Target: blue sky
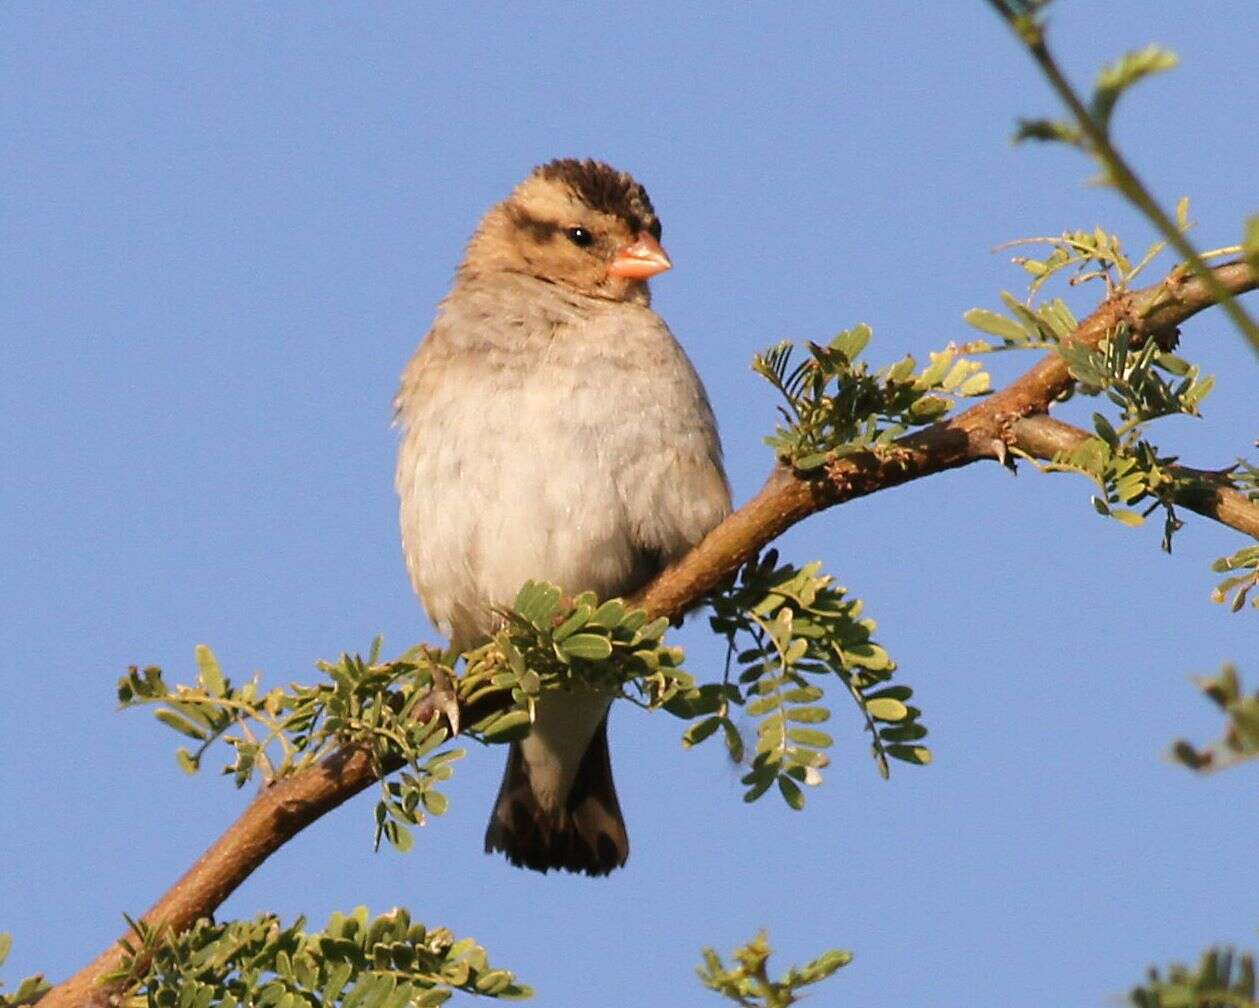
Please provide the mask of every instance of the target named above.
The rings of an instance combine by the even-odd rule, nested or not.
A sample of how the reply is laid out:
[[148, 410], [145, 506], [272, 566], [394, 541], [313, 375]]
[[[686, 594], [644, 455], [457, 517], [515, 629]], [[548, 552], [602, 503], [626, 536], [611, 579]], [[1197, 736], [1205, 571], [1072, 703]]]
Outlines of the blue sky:
[[[144, 713], [114, 714], [114, 681], [130, 662], [162, 664], [173, 682], [191, 677], [194, 644], [212, 644], [231, 675], [309, 680], [313, 661], [385, 636], [389, 652], [431, 635], [406, 580], [397, 540], [389, 400], [477, 219], [533, 165], [558, 155], [597, 156], [634, 172], [652, 193], [676, 269], [655, 283], [656, 305], [691, 353], [713, 396], [737, 501], [752, 495], [768, 470], [772, 396], [746, 365], [755, 351], [783, 338], [822, 339], [861, 320], [874, 326], [873, 360], [925, 353], [969, 334], [960, 314], [1024, 282], [996, 243], [1102, 223], [1143, 250], [1151, 231], [1111, 194], [1082, 184], [1090, 170], [1072, 151], [1009, 145], [1014, 118], [1056, 110], [1046, 88], [984, 3], [742, 5], [727, 10], [647, 1], [633, 6], [8, 4], [0, 8], [0, 171], [6, 196], [0, 247], [0, 564], [0, 634], [6, 702], [0, 708], [0, 929], [15, 932], [8, 981], [38, 969], [60, 978], [90, 959], [174, 880], [249, 799], [213, 773], [186, 779], [171, 758], [178, 740]], [[1259, 906], [1248, 872], [1259, 815], [1253, 767], [1198, 780], [1162, 758], [1173, 737], [1211, 738], [1220, 723], [1188, 681], [1231, 657], [1257, 677], [1255, 620], [1209, 604], [1210, 560], [1243, 545], [1235, 534], [1194, 518], [1167, 557], [1154, 527], [1131, 531], [1094, 516], [1083, 481], [985, 466], [935, 477], [812, 518], [780, 543], [787, 557], [822, 560], [867, 606], [924, 710], [937, 762], [877, 779], [854, 715], [836, 698], [834, 766], [801, 815], [770, 799], [750, 808], [716, 744], [685, 754], [677, 720], [618, 709], [611, 730], [617, 780], [633, 843], [629, 868], [604, 881], [517, 872], [479, 849], [503, 754], [475, 750], [450, 785], [451, 812], [422, 831], [412, 854], [371, 853], [371, 799], [350, 803], [297, 838], [228, 900], [223, 916], [409, 906], [416, 918], [474, 936], [536, 988], [541, 1006], [717, 1003], [692, 980], [701, 945], [727, 949], [767, 926], [782, 965], [839, 945], [857, 956], [814, 1004], [1021, 1005], [1108, 1004], [1155, 962], [1192, 957], [1213, 940], [1253, 944]], [[1259, 8], [1188, 18], [1183, 3], [1099, 6], [1065, 0], [1053, 8], [1053, 39], [1071, 75], [1084, 84], [1104, 60], [1154, 40], [1175, 46], [1184, 64], [1124, 99], [1117, 137], [1163, 200], [1190, 193], [1200, 248], [1234, 243], [1255, 203], [1253, 97], [1247, 90]], [[1162, 442], [1198, 467], [1225, 466], [1254, 440], [1255, 361], [1217, 311], [1185, 326], [1185, 352], [1220, 378], [1204, 419], [1167, 422]], [[716, 669], [721, 657], [697, 620], [680, 635], [696, 671]], [[998, 382], [1032, 359], [992, 360]], [[1086, 286], [1066, 295], [1082, 311], [1098, 293]]]

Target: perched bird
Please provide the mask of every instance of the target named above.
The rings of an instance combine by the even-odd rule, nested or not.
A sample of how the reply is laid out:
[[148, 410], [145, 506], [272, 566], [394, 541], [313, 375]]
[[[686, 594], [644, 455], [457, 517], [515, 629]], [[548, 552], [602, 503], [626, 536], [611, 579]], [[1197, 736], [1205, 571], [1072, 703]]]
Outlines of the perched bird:
[[[484, 642], [495, 631], [494, 607], [509, 608], [526, 579], [546, 579], [571, 594], [590, 589], [602, 599], [629, 594], [687, 551], [730, 512], [730, 499], [714, 417], [695, 369], [651, 304], [646, 280], [672, 266], [659, 240], [662, 228], [645, 190], [627, 174], [595, 161], [557, 160], [537, 168], [482, 219], [432, 326], [405, 371], [395, 405], [402, 436], [396, 474], [404, 555], [412, 581], [432, 622], [462, 651]], [[612, 778], [606, 731], [611, 695], [591, 690], [552, 691], [540, 698], [529, 737], [513, 744], [485, 840], [486, 851], [502, 851], [512, 863], [544, 872], [552, 868], [601, 876], [626, 863], [629, 844]]]

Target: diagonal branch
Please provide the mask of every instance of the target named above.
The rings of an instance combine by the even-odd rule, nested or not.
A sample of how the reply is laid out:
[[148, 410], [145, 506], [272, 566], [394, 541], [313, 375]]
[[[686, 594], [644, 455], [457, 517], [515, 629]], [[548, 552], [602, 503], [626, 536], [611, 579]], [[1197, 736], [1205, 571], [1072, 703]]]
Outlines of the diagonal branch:
[[[1052, 352], [1010, 385], [956, 417], [899, 439], [890, 450], [846, 457], [828, 464], [822, 477], [805, 477], [778, 465], [758, 494], [719, 526], [686, 556], [628, 601], [653, 615], [677, 619], [702, 602], [710, 591], [790, 527], [813, 514], [849, 500], [981, 460], [1004, 459], [1007, 447], [1025, 438], [1049, 436], [1044, 426], [1026, 426], [1025, 418], [1046, 414], [1052, 402], [1074, 384], [1064, 359]], [[322, 763], [276, 783], [258, 795], [240, 817], [144, 916], [146, 924], [179, 932], [210, 913], [258, 867], [303, 828], [379, 780], [367, 749], [350, 745]], [[1121, 321], [1127, 323], [1134, 339], [1168, 337], [1185, 320], [1216, 303], [1215, 283], [1233, 296], [1259, 288], [1259, 275], [1242, 261], [1217, 266], [1210, 286], [1199, 277], [1176, 274], [1148, 289], [1114, 294], [1078, 327], [1070, 339], [1093, 347]], [[70, 1008], [115, 1004], [124, 984], [102, 984], [101, 978], [119, 968], [124, 952], [114, 944], [73, 977], [50, 991], [41, 1001], [42, 1008]], [[424, 720], [439, 712], [436, 699], [417, 715]], [[481, 712], [466, 712], [463, 723], [473, 723]]]
[[[892, 451], [847, 456], [828, 465], [825, 480], [806, 477], [778, 467], [755, 498], [720, 525], [690, 554], [664, 572], [632, 600], [653, 614], [679, 618], [733, 571], [788, 528], [812, 514], [851, 499], [983, 459], [1004, 459], [1006, 447], [1014, 443], [1012, 425], [1021, 418], [1047, 413], [1052, 403], [1074, 385], [1064, 358], [1052, 351], [1017, 380], [954, 418], [897, 440]], [[1198, 277], [1177, 273], [1141, 291], [1116, 293], [1079, 325], [1070, 340], [1094, 347], [1120, 322], [1126, 322], [1134, 341], [1172, 336], [1181, 323], [1216, 302], [1209, 286]], [[1259, 275], [1243, 261], [1226, 263], [1214, 269], [1214, 279], [1233, 296], [1259, 288]]]

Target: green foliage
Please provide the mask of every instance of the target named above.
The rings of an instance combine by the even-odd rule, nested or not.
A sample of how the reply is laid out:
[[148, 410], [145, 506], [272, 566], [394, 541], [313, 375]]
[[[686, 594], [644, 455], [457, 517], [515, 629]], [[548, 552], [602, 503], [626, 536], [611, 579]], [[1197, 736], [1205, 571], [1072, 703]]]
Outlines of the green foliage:
[[982, 332], [1001, 337], [1001, 345], [994, 345], [987, 341], [972, 341], [965, 345], [966, 352], [976, 353], [1016, 349], [1043, 349], [1055, 347], [1076, 329], [1078, 322], [1066, 304], [1059, 298], [1033, 308], [1021, 302], [1008, 292], [1003, 291], [1000, 296], [1009, 311], [1009, 316], [983, 308], [972, 308], [963, 315], [964, 320]]
[[1118, 100], [1125, 91], [1143, 79], [1174, 68], [1179, 63], [1175, 53], [1152, 44], [1143, 49], [1130, 51], [1113, 63], [1104, 66], [1098, 75], [1094, 93], [1089, 104], [1089, 111], [1095, 122], [1108, 132], [1113, 110]]
[[808, 343], [809, 357], [792, 366], [793, 343], [785, 340], [754, 358], [752, 367], [776, 388], [786, 404], [778, 408], [785, 422], [766, 441], [780, 458], [802, 471], [817, 469], [830, 460], [860, 452], [888, 450], [894, 440], [911, 428], [924, 426], [944, 418], [960, 398], [983, 395], [991, 391], [990, 379], [978, 363], [961, 358], [955, 346], [931, 354], [931, 363], [919, 373], [912, 355], [874, 372], [859, 358], [872, 336], [871, 327], [861, 324], [836, 336], [827, 346]]
[[1148, 341], [1138, 349], [1132, 345], [1127, 326], [1122, 324], [1094, 349], [1078, 343], [1068, 343], [1059, 348], [1059, 353], [1066, 361], [1080, 391], [1087, 395], [1104, 394], [1121, 412], [1120, 417], [1124, 427], [1132, 427], [1166, 416], [1177, 414], [1200, 416], [1198, 406], [1214, 387], [1214, 377], [1201, 377], [1197, 367], [1172, 354], [1164, 352], [1154, 341]]
[[[1012, 28], [1073, 117], [1073, 121], [1048, 119], [1021, 120], [1014, 140], [1034, 139], [1069, 143], [1091, 156], [1101, 170], [1096, 182], [1114, 187], [1157, 228], [1163, 237], [1199, 277], [1255, 351], [1259, 353], [1259, 328], [1184, 235], [1184, 222], [1174, 222], [1131, 169], [1111, 140], [1110, 127], [1113, 111], [1120, 97], [1138, 81], [1176, 66], [1177, 58], [1174, 53], [1156, 46], [1130, 52], [1100, 72], [1092, 98], [1085, 104], [1067, 81], [1046, 43], [1043, 23], [1036, 16], [1041, 5], [1011, 0], [989, 0]], [[1245, 253], [1253, 266], [1259, 259], [1254, 250], [1259, 247], [1258, 227], [1247, 221]]]
[[1259, 468], [1244, 459], [1239, 459], [1229, 472], [1230, 479], [1234, 488], [1247, 496], [1250, 501], [1259, 502]]
[[[1238, 613], [1245, 605], [1248, 594], [1252, 589], [1259, 587], [1259, 546], [1248, 546], [1239, 550], [1231, 556], [1218, 558], [1212, 563], [1212, 569], [1217, 572], [1240, 571], [1244, 573], [1225, 578], [1212, 592], [1212, 601], [1219, 603], [1227, 603], [1231, 595], [1231, 610]], [[1251, 602], [1254, 608], [1259, 609], [1259, 591]]]
[[896, 665], [872, 638], [875, 622], [861, 617], [863, 603], [851, 598], [813, 563], [801, 569], [779, 563], [775, 550], [744, 567], [736, 581], [710, 597], [712, 630], [725, 637], [739, 670], [732, 683], [728, 667], [725, 682], [706, 684], [666, 705], [671, 712], [687, 718], [704, 717], [688, 728], [683, 741], [690, 748], [721, 730], [733, 760], [743, 761], [743, 739], [731, 716], [732, 707], [739, 707], [758, 721], [753, 760], [744, 780], [746, 802], [758, 799], [775, 783], [791, 808], [803, 808], [805, 798], [799, 784], [819, 784], [833, 738], [816, 726], [829, 720], [832, 712], [823, 704], [825, 680], [836, 675], [857, 705], [871, 735], [873, 754], [882, 776], [888, 776], [888, 757], [920, 765], [931, 761], [930, 750], [920, 743], [928, 729], [919, 721], [920, 711], [907, 703], [913, 691], [905, 685], [889, 685]]
[[[1147, 423], [1171, 415], [1199, 416], [1199, 406], [1213, 388], [1214, 377], [1201, 377], [1199, 368], [1150, 341], [1135, 349], [1124, 323], [1094, 348], [1066, 340], [1078, 322], [1059, 299], [1036, 305], [1034, 300], [1045, 282], [1069, 266], [1077, 267], [1071, 283], [1101, 278], [1109, 291], [1123, 288], [1163, 250], [1165, 242], [1155, 243], [1135, 265], [1125, 256], [1119, 238], [1098, 228], [1091, 232], [1066, 232], [1059, 238], [1028, 238], [1011, 244], [1046, 243], [1054, 249], [1045, 260], [1014, 259], [1032, 275], [1027, 304], [1005, 291], [1001, 295], [1009, 316], [977, 307], [963, 317], [980, 331], [1001, 337], [1003, 344], [994, 347], [979, 341], [966, 344], [967, 352], [1038, 347], [1053, 347], [1067, 362], [1078, 392], [1093, 396], [1104, 395], [1120, 412], [1115, 423], [1100, 413], [1093, 414], [1095, 436], [1041, 466], [1042, 471], [1071, 471], [1091, 479], [1101, 491], [1091, 501], [1097, 512], [1130, 526], [1139, 526], [1158, 507], [1164, 510], [1163, 548], [1170, 551], [1173, 534], [1183, 526], [1174, 509], [1177, 501], [1213, 494], [1213, 489], [1199, 477], [1175, 468], [1176, 458], [1162, 455], [1144, 436]], [[1231, 599], [1235, 611], [1243, 607], [1248, 591], [1259, 583], [1259, 561], [1252, 546], [1214, 562], [1215, 571], [1245, 571], [1222, 582], [1213, 595], [1215, 602]], [[1221, 474], [1232, 488], [1259, 501], [1259, 469], [1242, 460]], [[1190, 228], [1188, 198], [1182, 198], [1175, 211], [1180, 232]], [[1148, 504], [1140, 511], [1130, 505]]]
[[796, 994], [802, 988], [824, 980], [852, 961], [852, 953], [837, 949], [829, 950], [805, 966], [792, 968], [777, 981], [769, 980], [767, 966], [771, 953], [766, 934], [762, 931], [748, 943], [734, 950], [732, 966], [727, 966], [712, 948], [702, 950], [703, 962], [696, 970], [703, 985], [745, 1008], [786, 1008], [802, 999]]
[[[1126, 288], [1166, 247], [1166, 241], [1154, 242], [1136, 263], [1128, 257], [1118, 236], [1097, 227], [1091, 230], [1066, 231], [1058, 236], [1025, 238], [1006, 243], [1002, 248], [1026, 245], [1047, 245], [1051, 251], [1042, 259], [1018, 255], [1012, 260], [1031, 276], [1026, 302], [1021, 302], [1007, 291], [1000, 294], [1009, 316], [981, 308], [973, 308], [962, 317], [978, 330], [1002, 338], [1002, 344], [995, 346], [979, 341], [966, 344], [965, 351], [975, 353], [993, 350], [1056, 348], [1078, 327], [1078, 321], [1061, 298], [1035, 305], [1036, 298], [1044, 284], [1072, 269], [1069, 283], [1073, 286], [1092, 280], [1103, 280], [1109, 293]], [[1181, 199], [1176, 207], [1177, 226], [1182, 233], [1190, 228], [1188, 197]]]
[[[452, 775], [451, 763], [465, 755], [460, 748], [433, 753], [451, 734], [440, 718], [418, 721], [415, 711], [434, 686], [448, 678], [448, 668], [433, 649], [415, 648], [395, 662], [380, 662], [378, 638], [366, 658], [346, 653], [337, 663], [318, 662], [330, 681], [310, 687], [294, 683], [262, 694], [257, 676], [237, 688], [224, 676], [212, 651], [203, 645], [197, 647], [198, 678], [195, 686], [167, 687], [159, 668], [132, 669], [119, 681], [118, 694], [122, 706], [156, 705], [155, 717], [168, 727], [199, 743], [195, 750], [179, 749], [176, 760], [187, 773], [197, 773], [208, 747], [221, 738], [234, 755], [224, 770], [239, 788], [256, 776], [269, 783], [308, 767], [344, 745], [364, 745], [381, 775], [381, 796], [375, 812], [377, 846], [382, 836], [403, 851], [412, 845], [407, 824], [423, 824], [425, 812], [441, 815], [447, 800], [434, 787]], [[401, 764], [403, 771], [396, 780], [386, 780], [384, 775]]]
[[[1092, 122], [1103, 135], [1108, 134], [1113, 111], [1120, 97], [1138, 81], [1173, 68], [1179, 63], [1176, 54], [1152, 44], [1144, 49], [1130, 51], [1113, 63], [1107, 65], [1099, 72], [1093, 94], [1088, 104], [1088, 113]], [[1046, 119], [1021, 120], [1014, 135], [1014, 141], [1034, 140], [1062, 142], [1086, 151], [1091, 150], [1089, 138], [1079, 124], [1064, 120]]]
[[[1205, 490], [1200, 480], [1174, 468], [1175, 458], [1160, 455], [1158, 449], [1143, 437], [1148, 422], [1173, 414], [1199, 416], [1198, 406], [1214, 386], [1213, 377], [1200, 378], [1198, 368], [1161, 349], [1151, 341], [1136, 350], [1131, 346], [1126, 325], [1121, 325], [1095, 349], [1069, 342], [1058, 348], [1077, 383], [1078, 390], [1087, 395], [1103, 395], [1120, 410], [1118, 428], [1100, 412], [1093, 415], [1095, 436], [1040, 467], [1045, 471], [1072, 471], [1091, 479], [1102, 493], [1091, 500], [1098, 513], [1130, 526], [1140, 526], [1151, 512], [1161, 507], [1165, 513], [1163, 547], [1170, 551], [1173, 534], [1182, 526], [1174, 508], [1178, 498]], [[1133, 505], [1149, 502], [1144, 511], [1133, 510]]]
[[[41, 974], [36, 974], [21, 981], [14, 992], [10, 994], [0, 993], [0, 1008], [14, 1008], [35, 1003], [50, 987]], [[0, 933], [0, 967], [6, 961], [12, 945], [11, 935], [7, 933]], [[0, 989], [5, 985], [0, 980]]]
[[923, 765], [931, 759], [909, 687], [889, 684], [895, 665], [870, 637], [875, 623], [860, 618], [862, 602], [848, 599], [814, 563], [801, 570], [782, 565], [773, 553], [743, 569], [738, 582], [712, 597], [713, 626], [738, 653], [739, 681], [699, 685], [682, 666], [683, 652], [662, 639], [669, 623], [614, 599], [602, 603], [589, 591], [568, 601], [554, 584], [530, 581], [521, 590], [512, 609], [500, 612], [500, 629], [489, 642], [465, 655], [466, 668], [456, 678], [449, 657], [420, 645], [394, 661], [379, 661], [379, 639], [366, 658], [344, 654], [338, 663], [318, 663], [331, 682], [262, 692], [256, 678], [237, 688], [223, 674], [211, 650], [199, 646], [197, 685], [168, 687], [159, 668], [131, 669], [117, 689], [124, 707], [151, 703], [160, 722], [200, 743], [195, 751], [180, 749], [177, 760], [188, 773], [199, 769], [208, 746], [221, 738], [235, 755], [225, 768], [239, 787], [257, 775], [269, 782], [298, 771], [345, 745], [363, 746], [372, 756], [382, 789], [375, 809], [376, 845], [384, 838], [402, 852], [413, 846], [409, 828], [445, 811], [449, 802], [435, 786], [449, 778], [462, 749], [435, 751], [450, 735], [447, 725], [488, 744], [524, 738], [534, 718], [538, 699], [545, 690], [593, 690], [696, 721], [683, 736], [688, 748], [722, 728], [733, 756], [743, 760], [743, 740], [728, 713], [734, 704], [760, 720], [745, 798], [753, 801], [775, 783], [792, 808], [804, 806], [800, 783], [818, 784], [832, 738], [815, 726], [829, 719], [818, 678], [837, 674], [863, 714], [880, 772], [887, 777], [889, 757]]
[[1199, 690], [1228, 716], [1224, 737], [1201, 751], [1185, 740], [1179, 740], [1172, 746], [1172, 758], [1191, 769], [1199, 771], [1219, 770], [1249, 759], [1259, 758], [1259, 690], [1249, 696], [1243, 694], [1239, 677], [1233, 664], [1225, 664], [1218, 676], [1197, 678], [1195, 684]]
[[467, 666], [458, 683], [461, 702], [469, 706], [500, 694], [514, 705], [506, 714], [493, 714], [468, 726], [489, 742], [509, 741], [526, 735], [538, 697], [544, 689], [595, 690], [616, 694], [647, 708], [661, 707], [681, 691], [694, 688], [693, 678], [681, 667], [683, 651], [663, 641], [668, 619], [650, 620], [644, 610], [628, 608], [619, 598], [601, 602], [589, 591], [567, 601], [555, 584], [530, 581], [522, 588], [512, 609], [500, 613], [502, 626], [489, 643], [467, 654]]
[[[1072, 286], [1092, 280], [1100, 280], [1105, 283], [1108, 293], [1126, 288], [1166, 249], [1167, 241], [1157, 241], [1150, 245], [1140, 259], [1134, 263], [1128, 256], [1119, 237], [1096, 226], [1092, 231], [1077, 230], [1064, 232], [1059, 236], [1021, 239], [1008, 243], [1004, 247], [1038, 244], [1048, 245], [1052, 251], [1044, 259], [1017, 256], [1012, 260], [1033, 277], [1029, 289], [1029, 300], [1036, 295], [1041, 287], [1063, 270], [1075, 269], [1069, 281]], [[1177, 227], [1182, 234], [1190, 228], [1188, 197], [1182, 197], [1176, 208]], [[1060, 340], [1065, 334], [1061, 326], [1053, 334]]]
[[1017, 143], [1029, 140], [1064, 143], [1082, 149], [1086, 149], [1085, 139], [1081, 129], [1069, 121], [1041, 118], [1039, 119], [1020, 119], [1012, 139]]
[[323, 931], [306, 932], [302, 917], [285, 928], [275, 915], [264, 914], [254, 920], [218, 923], [202, 918], [189, 930], [175, 936], [131, 921], [136, 940], [123, 942], [127, 955], [121, 968], [106, 979], [129, 983], [126, 1008], [306, 1008], [427, 1008], [445, 1003], [455, 991], [514, 1001], [532, 996], [531, 989], [517, 982], [511, 972], [489, 966], [485, 951], [471, 939], [456, 940], [445, 928], [428, 930], [400, 908], [371, 920], [364, 906], [347, 915], [334, 912]]
[[1234, 955], [1233, 949], [1213, 948], [1204, 953], [1196, 970], [1177, 964], [1170, 968], [1165, 979], [1155, 970], [1151, 970], [1146, 984], [1132, 989], [1129, 1001], [1138, 1008], [1259, 1008], [1259, 1002], [1256, 998], [1255, 962], [1252, 954]]
[[[1159, 456], [1155, 447], [1144, 440], [1125, 439], [1122, 443], [1111, 424], [1100, 414], [1094, 414], [1095, 430], [1099, 433], [1070, 450], [1056, 454], [1051, 462], [1038, 466], [1045, 472], [1074, 472], [1093, 480], [1101, 493], [1090, 498], [1096, 512], [1131, 527], [1140, 526], [1152, 511], [1164, 507], [1163, 549], [1170, 551], [1173, 535], [1183, 526], [1175, 511], [1175, 499], [1180, 487], [1188, 482], [1173, 469], [1174, 458]], [[1126, 505], [1138, 504], [1152, 498], [1152, 503], [1142, 512]]]

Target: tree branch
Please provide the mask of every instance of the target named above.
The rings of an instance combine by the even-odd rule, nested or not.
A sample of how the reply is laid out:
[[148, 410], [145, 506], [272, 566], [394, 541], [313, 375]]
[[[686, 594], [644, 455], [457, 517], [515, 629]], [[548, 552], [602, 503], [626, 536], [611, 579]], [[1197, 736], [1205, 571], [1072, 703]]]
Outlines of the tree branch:
[[[812, 514], [849, 500], [983, 459], [1004, 459], [1007, 446], [1063, 434], [1041, 422], [1052, 402], [1073, 385], [1066, 362], [1052, 352], [1010, 385], [957, 416], [900, 439], [888, 450], [851, 456], [829, 463], [822, 477], [804, 477], [778, 465], [758, 494], [708, 535], [697, 547], [628, 601], [653, 615], [677, 619], [700, 603], [711, 590], [789, 528]], [[260, 865], [303, 828], [379, 780], [365, 747], [349, 746], [322, 763], [278, 782], [257, 795], [241, 816], [143, 917], [147, 925], [179, 932], [210, 913]], [[1107, 299], [1072, 335], [1072, 341], [1094, 346], [1120, 322], [1127, 322], [1134, 340], [1170, 336], [1181, 322], [1217, 302], [1211, 286], [1199, 277], [1176, 274], [1140, 292], [1120, 292]], [[76, 1008], [117, 1004], [123, 984], [103, 985], [100, 978], [120, 968], [124, 951], [114, 944], [73, 977], [50, 991], [41, 1001], [42, 1008]], [[1259, 288], [1259, 275], [1242, 261], [1217, 266], [1213, 279], [1233, 296]], [[1236, 527], [1238, 513], [1228, 494], [1221, 494], [1216, 517]], [[425, 720], [439, 712], [437, 701], [426, 704], [418, 716]], [[466, 712], [463, 723], [474, 723], [480, 712]], [[1023, 418], [1038, 417], [1030, 426]]]
[[[1205, 492], [1190, 490], [1175, 496], [1178, 504], [1253, 537], [1259, 540], [1259, 503], [1253, 502], [1244, 494], [1231, 488], [1225, 476], [1219, 472], [1174, 465], [1177, 474], [1195, 479], [1206, 485]], [[1050, 459], [1057, 453], [1069, 451], [1095, 435], [1045, 415], [1037, 415], [1019, 420], [1013, 426], [1014, 446], [1037, 458]]]
[[[664, 572], [630, 601], [657, 615], [679, 618], [726, 577], [787, 529], [812, 514], [852, 499], [981, 459], [1004, 458], [1006, 448], [1015, 443], [1012, 426], [1022, 418], [1047, 413], [1052, 403], [1074, 385], [1064, 358], [1052, 351], [1013, 383], [955, 417], [899, 439], [891, 451], [853, 455], [828, 464], [825, 481], [799, 475], [779, 466], [754, 498], [719, 526], [691, 553]], [[1172, 336], [1182, 322], [1216, 302], [1209, 285], [1197, 277], [1177, 273], [1138, 292], [1117, 292], [1080, 324], [1070, 341], [1094, 347], [1121, 321], [1128, 324], [1133, 341]], [[1214, 268], [1215, 280], [1233, 296], [1259, 288], [1259, 275], [1244, 262], [1238, 260]]]

